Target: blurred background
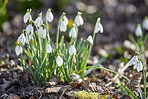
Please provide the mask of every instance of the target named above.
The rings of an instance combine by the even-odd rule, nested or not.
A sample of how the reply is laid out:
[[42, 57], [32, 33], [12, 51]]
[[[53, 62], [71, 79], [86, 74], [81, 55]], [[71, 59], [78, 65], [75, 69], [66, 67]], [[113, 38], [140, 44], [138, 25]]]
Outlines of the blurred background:
[[[93, 47], [92, 55], [94, 56], [99, 54], [100, 53], [106, 53], [102, 51], [104, 51], [111, 48], [116, 46], [123, 45], [123, 43], [128, 37], [129, 33], [131, 33], [135, 36], [134, 34], [137, 24], [142, 22], [143, 18], [148, 15], [147, 10], [148, 12], [148, 0], [0, 0], [0, 54], [1, 58], [4, 55], [8, 54], [10, 55], [10, 59], [15, 59], [16, 57], [14, 50], [15, 46], [15, 42], [17, 38], [21, 33], [22, 28], [26, 28], [27, 24], [24, 24], [23, 20], [23, 16], [28, 8], [31, 8], [32, 10], [31, 14], [34, 20], [38, 15], [41, 11], [43, 14], [43, 20], [45, 20], [45, 14], [48, 8], [51, 8], [54, 15], [54, 21], [50, 25], [51, 30], [51, 34], [54, 38], [55, 37], [58, 19], [63, 11], [67, 13], [66, 15], [72, 24], [72, 21], [75, 17], [78, 11], [80, 11], [83, 13], [82, 16], [84, 19], [84, 25], [80, 26], [79, 33], [79, 38], [82, 37], [87, 39], [88, 35], [92, 35], [94, 25], [98, 17], [102, 18], [101, 19], [101, 22], [104, 28], [104, 33], [102, 34], [99, 33], [96, 35], [95, 44]], [[67, 32], [63, 35], [66, 35], [68, 41], [68, 32]], [[72, 25], [69, 25], [69, 29], [70, 27]], [[104, 50], [101, 49], [106, 49]], [[119, 51], [120, 53], [120, 48]]]

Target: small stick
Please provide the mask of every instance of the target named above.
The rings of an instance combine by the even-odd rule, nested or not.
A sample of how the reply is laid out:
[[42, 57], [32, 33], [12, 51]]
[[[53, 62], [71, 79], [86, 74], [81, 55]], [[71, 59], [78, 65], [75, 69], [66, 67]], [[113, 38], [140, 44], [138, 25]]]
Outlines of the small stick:
[[[128, 68], [129, 64], [129, 62], [120, 70], [121, 74]], [[120, 75], [116, 74], [113, 79], [112, 81], [115, 81], [118, 77]], [[104, 86], [106, 86], [106, 87], [112, 84], [114, 82], [110, 82]]]
[[122, 86], [121, 86], [111, 95], [110, 96], [108, 99], [110, 99], [118, 90], [122, 88]]

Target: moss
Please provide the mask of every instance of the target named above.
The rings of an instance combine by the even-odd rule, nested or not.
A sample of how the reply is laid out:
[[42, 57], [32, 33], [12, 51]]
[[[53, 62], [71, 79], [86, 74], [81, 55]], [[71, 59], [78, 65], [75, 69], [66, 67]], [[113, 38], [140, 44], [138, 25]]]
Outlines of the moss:
[[89, 92], [91, 93], [86, 92], [83, 90], [84, 91], [79, 91], [76, 95], [77, 98], [80, 99], [98, 99], [99, 95], [100, 94], [93, 92]]
[[[111, 95], [99, 95], [98, 93], [94, 92], [87, 92], [83, 90], [83, 91], [76, 92], [78, 93], [75, 95], [78, 99], [99, 99], [97, 98], [102, 99], [106, 99]], [[111, 99], [113, 99], [112, 97]]]

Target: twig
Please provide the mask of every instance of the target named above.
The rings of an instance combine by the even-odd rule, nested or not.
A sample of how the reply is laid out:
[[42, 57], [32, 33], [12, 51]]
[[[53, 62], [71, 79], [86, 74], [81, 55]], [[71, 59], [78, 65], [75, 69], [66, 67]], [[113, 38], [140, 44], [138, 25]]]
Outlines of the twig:
[[[129, 64], [129, 61], [123, 68], [119, 70], [119, 71], [122, 75], [124, 71], [128, 68]], [[118, 78], [119, 74], [116, 74], [113, 79], [113, 80], [105, 85], [106, 87], [112, 84], [113, 82], [112, 81], [114, 81]]]

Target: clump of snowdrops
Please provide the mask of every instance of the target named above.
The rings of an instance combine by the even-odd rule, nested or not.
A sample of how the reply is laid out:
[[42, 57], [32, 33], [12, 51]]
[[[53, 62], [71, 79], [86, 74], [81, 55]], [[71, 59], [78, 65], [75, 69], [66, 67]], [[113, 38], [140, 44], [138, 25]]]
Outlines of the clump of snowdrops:
[[[59, 38], [59, 34], [60, 32], [64, 32], [67, 30], [68, 20], [68, 19], [65, 12], [63, 12], [59, 19], [57, 26], [56, 38], [56, 42], [52, 45], [53, 42], [51, 41], [50, 36], [48, 25], [54, 20], [54, 16], [51, 11], [51, 9], [49, 9], [46, 13], [46, 22], [44, 23], [42, 19], [42, 14], [41, 12], [35, 20], [35, 22], [32, 18], [31, 13], [31, 9], [27, 9], [27, 11], [23, 18], [25, 23], [29, 25], [24, 29], [22, 31], [16, 42], [16, 46], [15, 50], [16, 54], [21, 56], [20, 61], [23, 67], [23, 71], [28, 71], [32, 76], [34, 80], [35, 83], [39, 85], [45, 85], [45, 83], [49, 78], [53, 78], [53, 75], [58, 75], [60, 76], [60, 80], [64, 82], [70, 82], [69, 76], [74, 73], [75, 73], [81, 76], [82, 79], [85, 75], [85, 72], [88, 58], [89, 58], [93, 44], [95, 38], [95, 34], [99, 32], [103, 34], [103, 28], [100, 21], [100, 18], [97, 19], [94, 30], [93, 34], [88, 36], [88, 38], [84, 40], [82, 37], [77, 43], [78, 29], [78, 27], [84, 24], [84, 21], [82, 17], [82, 13], [78, 12], [74, 20], [74, 22], [71, 29], [69, 33], [69, 36], [71, 39], [68, 46], [64, 42], [64, 36], [60, 37]], [[24, 55], [25, 55], [32, 61], [32, 65], [30, 67], [29, 64], [24, 60]]]

